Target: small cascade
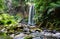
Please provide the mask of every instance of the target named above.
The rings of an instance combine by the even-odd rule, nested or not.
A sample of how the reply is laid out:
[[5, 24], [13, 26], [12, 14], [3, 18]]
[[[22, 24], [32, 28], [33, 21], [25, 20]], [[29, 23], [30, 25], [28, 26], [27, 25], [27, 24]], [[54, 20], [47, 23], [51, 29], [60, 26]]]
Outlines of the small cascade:
[[34, 25], [34, 20], [33, 19], [35, 12], [34, 5], [32, 3], [29, 8], [29, 16], [28, 21], [28, 25]]

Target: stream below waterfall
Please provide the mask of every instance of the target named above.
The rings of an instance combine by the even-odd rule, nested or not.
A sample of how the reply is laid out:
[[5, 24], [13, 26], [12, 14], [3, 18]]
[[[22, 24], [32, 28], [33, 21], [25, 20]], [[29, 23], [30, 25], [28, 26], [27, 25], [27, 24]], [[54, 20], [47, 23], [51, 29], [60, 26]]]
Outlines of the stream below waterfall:
[[[54, 34], [55, 33], [45, 32], [44, 31], [42, 32], [37, 31], [29, 34], [33, 36], [33, 38], [31, 39], [60, 39], [60, 33], [58, 32]], [[15, 38], [13, 39], [25, 39], [23, 38], [27, 35], [23, 33], [18, 34], [20, 35], [15, 36]]]

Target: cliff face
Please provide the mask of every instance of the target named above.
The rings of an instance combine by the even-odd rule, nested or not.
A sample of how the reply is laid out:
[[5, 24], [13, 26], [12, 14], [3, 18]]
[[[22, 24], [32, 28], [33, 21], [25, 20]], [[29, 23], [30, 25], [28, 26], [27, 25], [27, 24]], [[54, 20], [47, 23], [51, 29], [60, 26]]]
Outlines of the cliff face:
[[[7, 12], [11, 15], [14, 15], [19, 14], [23, 16], [23, 18], [27, 17], [29, 9], [28, 11], [28, 4], [27, 6], [25, 0], [17, 0], [19, 1], [14, 0], [14, 1], [10, 0], [6, 0], [6, 4], [8, 8]], [[17, 6], [15, 5], [14, 4], [15, 1], [16, 3], [18, 2]]]
[[23, 18], [28, 17], [29, 11], [28, 5], [27, 7], [25, 6], [18, 6], [14, 8], [15, 12], [15, 14], [19, 14], [23, 16]]

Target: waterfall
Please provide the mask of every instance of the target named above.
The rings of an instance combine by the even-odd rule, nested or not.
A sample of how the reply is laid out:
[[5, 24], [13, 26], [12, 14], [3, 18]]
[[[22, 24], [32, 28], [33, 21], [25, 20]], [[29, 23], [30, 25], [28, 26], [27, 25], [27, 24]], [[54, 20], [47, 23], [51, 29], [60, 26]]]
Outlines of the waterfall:
[[28, 25], [34, 25], [34, 20], [33, 19], [35, 12], [33, 3], [31, 6], [30, 4], [29, 11], [29, 16], [28, 21]]

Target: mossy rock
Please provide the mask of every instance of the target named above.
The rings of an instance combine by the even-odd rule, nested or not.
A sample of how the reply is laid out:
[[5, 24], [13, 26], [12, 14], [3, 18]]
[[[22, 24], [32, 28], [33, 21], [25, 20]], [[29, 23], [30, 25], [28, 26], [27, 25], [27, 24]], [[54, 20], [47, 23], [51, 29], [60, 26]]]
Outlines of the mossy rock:
[[30, 36], [25, 36], [25, 38], [23, 39], [32, 39], [34, 37]]

